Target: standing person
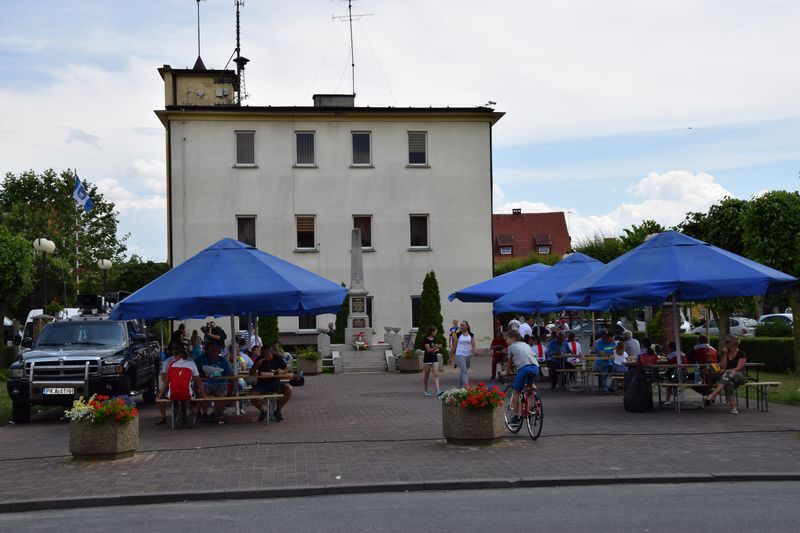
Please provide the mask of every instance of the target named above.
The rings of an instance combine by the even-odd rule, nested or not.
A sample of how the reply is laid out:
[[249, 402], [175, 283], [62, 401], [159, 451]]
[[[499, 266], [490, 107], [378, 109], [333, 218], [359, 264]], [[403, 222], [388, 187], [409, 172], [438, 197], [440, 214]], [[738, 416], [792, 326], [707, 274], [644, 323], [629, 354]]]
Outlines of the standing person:
[[521, 323], [516, 317], [514, 317], [509, 321], [508, 325], [509, 331], [514, 330], [519, 330]]
[[[456, 340], [460, 334], [461, 331], [459, 325], [458, 320], [452, 320], [452, 326], [449, 331], [448, 344], [448, 350], [452, 353], [455, 348]], [[458, 367], [457, 362], [453, 359], [453, 367], [456, 368]]]
[[533, 376], [533, 380], [539, 373], [539, 366], [529, 345], [521, 341], [519, 330], [512, 330], [508, 332], [508, 339], [511, 344], [508, 349], [509, 355], [509, 366], [516, 366], [516, 376], [513, 388], [511, 407], [514, 414], [511, 420], [511, 424], [520, 424], [520, 418], [518, 413], [519, 409], [519, 395], [523, 390], [529, 375]]
[[736, 389], [747, 381], [745, 370], [747, 355], [739, 349], [740, 342], [738, 337], [734, 336], [730, 336], [726, 340], [719, 363], [720, 368], [723, 370], [715, 389], [710, 395], [702, 397], [710, 405], [724, 388], [731, 414], [738, 414], [736, 402]]
[[471, 356], [476, 353], [476, 347], [475, 338], [467, 321], [462, 321], [460, 325], [460, 333], [456, 338], [455, 342], [452, 348], [451, 353], [455, 360], [457, 366], [460, 370], [459, 387], [465, 387], [469, 385], [468, 375], [468, 371], [470, 364]]
[[215, 321], [213, 320], [206, 326], [200, 329], [205, 333], [207, 344], [216, 345], [220, 347], [220, 352], [224, 349], [227, 336], [223, 329], [217, 325]]
[[520, 317], [521, 321], [518, 329], [523, 342], [527, 343], [530, 338], [533, 334], [533, 331], [531, 325], [531, 319], [529, 316], [526, 320], [524, 317]]
[[497, 330], [490, 346], [490, 349], [492, 356], [491, 375], [490, 380], [495, 380], [497, 373], [497, 365], [505, 361], [508, 344], [501, 331]]
[[190, 342], [190, 348], [191, 352], [190, 355], [192, 359], [196, 358], [202, 353], [202, 349], [201, 340], [197, 330], [193, 330], [191, 335]]
[[178, 328], [171, 334], [170, 344], [178, 343], [182, 344], [185, 343], [185, 334], [186, 328], [185, 324], [180, 324]]
[[638, 340], [634, 338], [632, 332], [626, 329], [623, 333], [623, 341], [625, 345], [625, 351], [632, 360], [632, 362], [636, 362], [641, 352], [641, 346]]
[[[278, 400], [276, 409], [273, 414], [276, 421], [283, 421], [282, 410], [288, 402], [292, 395], [293, 389], [288, 383], [284, 383], [279, 379], [274, 379], [260, 378], [253, 387], [251, 394], [281, 394], [284, 396]], [[288, 375], [287, 365], [283, 358], [274, 353], [270, 348], [264, 348], [259, 359], [255, 362], [250, 370], [250, 374], [256, 376], [261, 372], [270, 372], [274, 375]], [[259, 420], [264, 421], [269, 415], [265, 406], [265, 402], [261, 399], [254, 398], [250, 401], [260, 412]]]
[[438, 367], [438, 354], [440, 347], [436, 340], [437, 330], [435, 326], [429, 326], [426, 331], [426, 335], [423, 341], [424, 354], [423, 359], [423, 376], [424, 396], [431, 396], [431, 392], [428, 390], [429, 376], [432, 371], [434, 383], [437, 393], [437, 397], [441, 392]]

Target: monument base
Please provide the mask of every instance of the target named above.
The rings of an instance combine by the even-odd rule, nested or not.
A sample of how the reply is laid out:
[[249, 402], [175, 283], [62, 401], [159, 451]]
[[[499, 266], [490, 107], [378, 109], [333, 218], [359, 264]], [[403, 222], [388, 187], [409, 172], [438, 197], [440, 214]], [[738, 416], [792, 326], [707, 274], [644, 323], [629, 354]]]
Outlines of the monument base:
[[354, 336], [360, 333], [363, 333], [363, 338], [366, 343], [371, 346], [373, 344], [372, 335], [372, 328], [353, 328], [349, 327], [345, 329], [345, 333], [344, 344], [352, 345], [354, 340]]

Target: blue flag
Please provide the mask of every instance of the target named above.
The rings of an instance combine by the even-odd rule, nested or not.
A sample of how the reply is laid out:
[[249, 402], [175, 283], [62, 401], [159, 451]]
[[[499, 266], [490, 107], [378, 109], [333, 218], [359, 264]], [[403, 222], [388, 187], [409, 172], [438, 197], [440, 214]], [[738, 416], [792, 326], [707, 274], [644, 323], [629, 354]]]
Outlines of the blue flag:
[[75, 175], [75, 183], [73, 193], [73, 197], [77, 203], [83, 207], [86, 212], [90, 212], [92, 209], [94, 204], [88, 193], [88, 192], [81, 182], [76, 173]]

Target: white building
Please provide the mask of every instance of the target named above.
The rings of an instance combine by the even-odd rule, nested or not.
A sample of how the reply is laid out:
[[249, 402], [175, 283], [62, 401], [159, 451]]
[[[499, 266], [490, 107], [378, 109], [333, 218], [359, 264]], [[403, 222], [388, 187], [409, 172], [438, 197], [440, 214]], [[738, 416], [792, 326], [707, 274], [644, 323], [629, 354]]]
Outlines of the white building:
[[[368, 306], [373, 328], [382, 336], [383, 326], [412, 327], [425, 274], [433, 269], [439, 282], [446, 329], [454, 318], [469, 320], [479, 338], [492, 335], [491, 305], [447, 302], [449, 292], [492, 277], [492, 126], [504, 115], [487, 108], [427, 108], [355, 107], [353, 95], [315, 95], [313, 107], [250, 107], [233, 104], [233, 95], [238, 88], [233, 71], [179, 70], [166, 66], [158, 70], [165, 81], [165, 109], [156, 111], [167, 131], [168, 246], [170, 263], [175, 266], [222, 237], [234, 237], [336, 282], [350, 282], [350, 229], [362, 228], [365, 288], [370, 291]], [[280, 318], [281, 332], [327, 327], [334, 315]]]

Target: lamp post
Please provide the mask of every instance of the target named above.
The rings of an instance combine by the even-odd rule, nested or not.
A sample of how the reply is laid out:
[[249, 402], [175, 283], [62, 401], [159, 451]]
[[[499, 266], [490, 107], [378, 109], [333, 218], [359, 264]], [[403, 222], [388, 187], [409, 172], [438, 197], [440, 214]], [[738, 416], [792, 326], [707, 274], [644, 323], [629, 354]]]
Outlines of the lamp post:
[[107, 259], [101, 259], [96, 262], [98, 266], [103, 273], [103, 296], [105, 297], [107, 290], [107, 277], [108, 271], [112, 266], [112, 262]]
[[45, 238], [38, 238], [33, 241], [34, 250], [38, 253], [41, 253], [41, 266], [43, 290], [42, 301], [42, 309], [44, 309], [47, 303], [47, 283], [46, 260], [46, 256], [53, 253], [55, 250], [55, 243]]

